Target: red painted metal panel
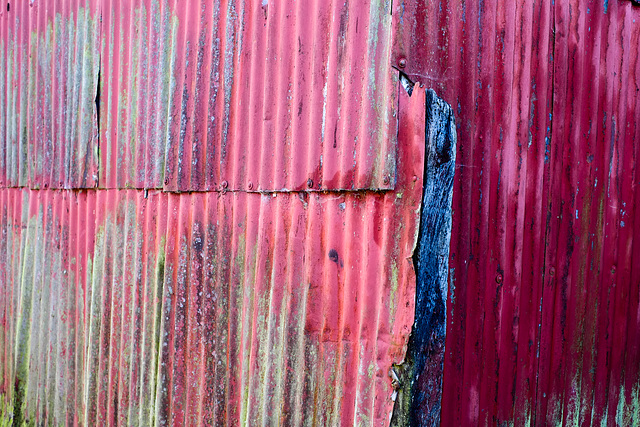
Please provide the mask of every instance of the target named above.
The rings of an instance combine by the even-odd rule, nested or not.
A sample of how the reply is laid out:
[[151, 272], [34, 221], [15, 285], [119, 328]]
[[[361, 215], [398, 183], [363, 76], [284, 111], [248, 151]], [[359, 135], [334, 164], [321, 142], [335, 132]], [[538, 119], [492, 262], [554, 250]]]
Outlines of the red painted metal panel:
[[290, 424], [386, 424], [391, 416], [393, 389], [388, 371], [392, 364], [402, 362], [414, 314], [415, 280], [411, 255], [415, 245], [422, 192], [422, 175], [424, 152], [424, 91], [416, 90], [411, 98], [400, 92], [399, 149], [400, 171], [395, 192], [219, 192], [169, 193], [158, 190], [36, 190], [13, 188], [0, 190], [2, 242], [0, 246], [0, 343], [2, 418], [41, 423], [92, 425], [201, 425], [279, 423]]
[[235, 190], [373, 189], [392, 188], [396, 173], [397, 73], [392, 72], [388, 59], [391, 46], [391, 19], [389, 1], [346, 3], [279, 1], [225, 1], [159, 2], [148, 0], [128, 3], [104, 0], [102, 10], [102, 52], [101, 91], [105, 103], [100, 115], [102, 188], [163, 188], [170, 191]]
[[[564, 118], [564, 124], [552, 137], [553, 167], [558, 169], [551, 181], [551, 191], [560, 195], [564, 204], [552, 203], [550, 232], [545, 264], [557, 272], [545, 280], [542, 322], [554, 317], [554, 326], [541, 336], [541, 353], [549, 367], [549, 376], [541, 376], [540, 383], [549, 400], [540, 399], [540, 413], [548, 419], [562, 417], [564, 423], [578, 422], [638, 424], [639, 358], [633, 339], [638, 327], [638, 306], [632, 302], [637, 299], [639, 280], [632, 261], [638, 249], [633, 246], [633, 236], [637, 237], [636, 187], [638, 180], [638, 136], [640, 69], [637, 46], [640, 28], [634, 21], [640, 19], [640, 10], [626, 2], [613, 2], [591, 9], [573, 2], [569, 5], [557, 5], [554, 11], [557, 23], [555, 74], [558, 88], [554, 97], [554, 110]], [[583, 33], [593, 33], [590, 37], [575, 37]], [[626, 341], [629, 329], [632, 341]]]
[[92, 188], [98, 185], [98, 133], [95, 103], [100, 63], [99, 47], [100, 37], [100, 25], [97, 8], [91, 1], [84, 4], [66, 2], [42, 2], [30, 1], [8, 2], [0, 10], [0, 133], [0, 185], [8, 187], [55, 188]]
[[517, 3], [498, 0], [481, 2], [403, 1], [394, 4], [394, 24], [397, 28], [392, 62], [412, 79], [433, 88], [455, 108], [458, 126], [458, 149], [450, 264], [451, 269], [442, 418], [443, 424], [478, 425], [510, 423], [543, 425], [638, 424], [640, 413], [638, 272], [635, 267], [640, 253], [633, 241], [640, 239], [636, 218], [640, 124], [640, 67], [639, 60], [640, 10], [629, 1], [569, 1], [531, 0]]

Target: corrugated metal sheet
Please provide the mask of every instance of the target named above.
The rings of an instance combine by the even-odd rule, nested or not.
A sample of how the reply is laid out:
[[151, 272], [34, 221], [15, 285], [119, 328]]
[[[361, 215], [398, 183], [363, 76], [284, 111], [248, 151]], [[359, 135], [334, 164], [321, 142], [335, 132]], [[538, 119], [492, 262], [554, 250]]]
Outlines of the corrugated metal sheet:
[[104, 1], [102, 5], [102, 50], [100, 127], [101, 135], [101, 188], [163, 188], [171, 191], [216, 190], [224, 186], [230, 190], [343, 189], [391, 188], [396, 172], [396, 111], [397, 75], [390, 68], [391, 30], [390, 2], [385, 0], [362, 4], [283, 1], [225, 1], [159, 2], [149, 0], [127, 3]]
[[80, 5], [76, 2], [39, 2], [30, 1], [9, 2], [0, 9], [0, 138], [0, 185], [9, 187], [52, 188], [92, 188], [98, 186], [98, 136], [96, 100], [100, 62], [100, 22], [90, 5]]
[[182, 195], [131, 190], [90, 192], [2, 190], [2, 303], [2, 391], [14, 407], [4, 411], [35, 422], [135, 425], [168, 424], [173, 425], [286, 423], [291, 424], [382, 423], [390, 417], [392, 388], [387, 369], [402, 358], [413, 315], [415, 284], [410, 258], [415, 238], [415, 222], [400, 213], [407, 200], [418, 206], [420, 187], [415, 192], [368, 195], [350, 193], [339, 195], [299, 194], [197, 193]]
[[629, 1], [528, 0], [521, 2], [495, 0], [479, 2], [455, 1], [394, 1], [394, 21], [398, 29], [392, 61], [412, 79], [434, 88], [455, 110], [458, 126], [458, 145], [450, 267], [450, 289], [442, 413], [443, 425], [636, 425], [640, 424], [640, 269], [639, 229], [638, 225], [640, 137], [640, 9]]
[[396, 174], [397, 74], [390, 68], [391, 30], [390, 2], [382, 1], [356, 5], [319, 2], [216, 2], [205, 0], [186, 4], [148, 0], [126, 3], [107, 1], [61, 3], [29, 0], [15, 5], [0, 18], [2, 40], [0, 61], [4, 70], [1, 88], [0, 132], [5, 136], [0, 171], [5, 185], [46, 188], [107, 188], [163, 188], [170, 191], [231, 190], [392, 189]]
[[[236, 189], [235, 181], [215, 192], [169, 194], [159, 190], [91, 189], [81, 190], [4, 188], [0, 191], [2, 242], [0, 246], [0, 388], [4, 421], [92, 425], [306, 424], [307, 425], [388, 423], [394, 399], [389, 369], [393, 363], [401, 363], [414, 315], [415, 279], [411, 257], [417, 236], [424, 156], [424, 90], [410, 98], [396, 86], [388, 86], [382, 94], [393, 112], [388, 129], [398, 129], [396, 137], [382, 140], [388, 130], [374, 136], [391, 148], [401, 166], [390, 184], [396, 191], [284, 192], [226, 191]], [[352, 117], [358, 132], [371, 132], [367, 109], [348, 100], [339, 116]], [[324, 186], [342, 187], [342, 183], [363, 181], [358, 174], [343, 175], [343, 156], [334, 157], [322, 167], [339, 170], [336, 181], [325, 179]], [[254, 170], [247, 157], [234, 157], [231, 167], [268, 175], [267, 169]], [[298, 143], [310, 151], [300, 158], [311, 159], [316, 137], [304, 133]], [[100, 84], [101, 132], [109, 83]], [[365, 137], [354, 142], [358, 160], [367, 158]], [[117, 68], [102, 70], [100, 82], [123, 75]], [[320, 89], [316, 80], [309, 100], [318, 112]], [[295, 158], [287, 162], [285, 170], [299, 173]], [[330, 21], [318, 20], [312, 38]], [[267, 105], [266, 94], [256, 95], [256, 105]], [[317, 124], [310, 113], [301, 129]], [[101, 160], [113, 158], [100, 143]], [[111, 24], [103, 13], [102, 35]], [[323, 86], [337, 85], [330, 74]]]
[[414, 312], [415, 280], [411, 259], [417, 233], [424, 155], [424, 91], [416, 89], [410, 99], [398, 86], [396, 69], [434, 89], [453, 107], [459, 125], [441, 421], [445, 424], [640, 424], [640, 251], [636, 246], [640, 142], [640, 10], [629, 1], [396, 1], [371, 3], [275, 2], [99, 2], [10, 1], [0, 15], [0, 195], [2, 211], [0, 254], [0, 343], [2, 415], [45, 423], [171, 424], [284, 422], [385, 424], [390, 418], [393, 390], [387, 369], [402, 360]]
[[[393, 389], [389, 368], [403, 359], [414, 312], [415, 281], [411, 257], [417, 234], [422, 178], [424, 150], [424, 96], [399, 96], [398, 74], [389, 65], [392, 38], [389, 1], [353, 5], [316, 2], [124, 2], [104, 1], [36, 1], [9, 3], [0, 16], [0, 133], [3, 137], [0, 170], [1, 241], [0, 248], [0, 412], [4, 422], [45, 424], [176, 425], [282, 423], [316, 425], [332, 423], [384, 424], [391, 417]], [[405, 103], [403, 118], [398, 115], [398, 102]]]

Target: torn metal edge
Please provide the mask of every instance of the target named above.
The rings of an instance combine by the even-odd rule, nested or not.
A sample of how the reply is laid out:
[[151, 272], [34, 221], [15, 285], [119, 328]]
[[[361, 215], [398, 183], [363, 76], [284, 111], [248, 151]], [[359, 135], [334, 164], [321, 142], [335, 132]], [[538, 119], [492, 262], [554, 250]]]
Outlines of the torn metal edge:
[[443, 370], [446, 330], [446, 303], [448, 295], [448, 277], [449, 255], [452, 221], [452, 200], [457, 141], [455, 120], [453, 109], [431, 89], [427, 89], [426, 95], [425, 158], [424, 182], [418, 242], [413, 259], [416, 276], [416, 312], [405, 361], [392, 367], [390, 373], [393, 380], [395, 404], [390, 426], [431, 426], [440, 424]]

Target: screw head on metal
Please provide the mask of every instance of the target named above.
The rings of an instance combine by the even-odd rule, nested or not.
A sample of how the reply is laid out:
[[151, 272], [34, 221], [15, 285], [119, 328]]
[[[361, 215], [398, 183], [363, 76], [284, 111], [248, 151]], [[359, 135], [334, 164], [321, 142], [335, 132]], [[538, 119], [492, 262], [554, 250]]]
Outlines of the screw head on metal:
[[496, 283], [498, 283], [498, 284], [502, 283], [503, 279], [503, 275], [500, 273], [498, 273], [495, 279]]
[[226, 189], [228, 187], [228, 183], [225, 179], [224, 181], [222, 181], [221, 185], [223, 189]]
[[614, 264], [611, 269], [611, 274], [615, 274], [616, 272], [616, 267]]
[[407, 64], [407, 62], [406, 58], [400, 58], [398, 62], [398, 66], [401, 68], [405, 68]]
[[253, 184], [250, 180], [248, 183], [248, 189], [251, 190], [253, 189]]
[[554, 276], [556, 271], [555, 272], [555, 267], [551, 267], [549, 273], [552, 276]]
[[307, 181], [307, 184], [308, 188], [312, 188], [313, 186], [313, 181], [310, 177]]
[[413, 177], [413, 182], [416, 182], [418, 178], [417, 177], [415, 174]]
[[390, 181], [389, 177], [387, 176], [386, 175], [383, 179], [383, 183], [386, 185], [388, 185]]

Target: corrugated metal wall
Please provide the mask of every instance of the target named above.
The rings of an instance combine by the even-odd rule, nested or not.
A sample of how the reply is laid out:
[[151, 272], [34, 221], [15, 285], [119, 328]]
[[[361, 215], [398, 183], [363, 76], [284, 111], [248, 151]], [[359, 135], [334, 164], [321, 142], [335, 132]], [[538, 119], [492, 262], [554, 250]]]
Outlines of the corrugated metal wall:
[[629, 425], [640, 424], [640, 249], [635, 246], [640, 154], [640, 9], [631, 1], [393, 1], [362, 3], [272, 1], [31, 1], [9, 2], [0, 12], [0, 170], [2, 209], [0, 340], [2, 414], [36, 422], [95, 424], [301, 423], [387, 424], [393, 406], [389, 366], [402, 360], [414, 313], [415, 279], [411, 258], [417, 234], [424, 155], [424, 91], [416, 89], [410, 99], [398, 85], [397, 70], [437, 91], [454, 108], [458, 129], [442, 410], [442, 424]]
[[398, 37], [394, 43], [393, 62], [413, 79], [435, 89], [454, 109], [458, 125], [458, 150], [450, 263], [450, 294], [442, 408], [443, 425], [640, 425], [640, 246], [639, 217], [640, 191], [640, 7], [629, 0], [581, 1], [528, 0], [517, 2], [497, 0], [479, 1], [394, 1]]
[[3, 422], [90, 425], [387, 424], [391, 415], [394, 391], [388, 369], [403, 360], [414, 314], [415, 280], [411, 256], [416, 240], [421, 198], [424, 149], [424, 93], [407, 97], [389, 60], [392, 45], [390, 1], [363, 3], [244, 1], [33, 1], [9, 2], [0, 14], [0, 147], [1, 206], [0, 287], [0, 387]]
[[95, 104], [100, 64], [100, 24], [98, 15], [89, 7], [69, 2], [51, 2], [42, 6], [34, 0], [9, 2], [0, 9], [0, 133], [2, 139], [0, 146], [0, 185], [8, 187], [53, 188], [92, 188], [98, 185], [98, 125]]
[[101, 188], [162, 188], [173, 191], [217, 190], [224, 184], [230, 190], [278, 190], [391, 188], [395, 178], [397, 129], [394, 108], [397, 80], [388, 61], [391, 47], [390, 1], [355, 4], [322, 2], [272, 1], [221, 1], [159, 2], [150, 0], [128, 3], [104, 0], [100, 5], [102, 19], [101, 118]]

